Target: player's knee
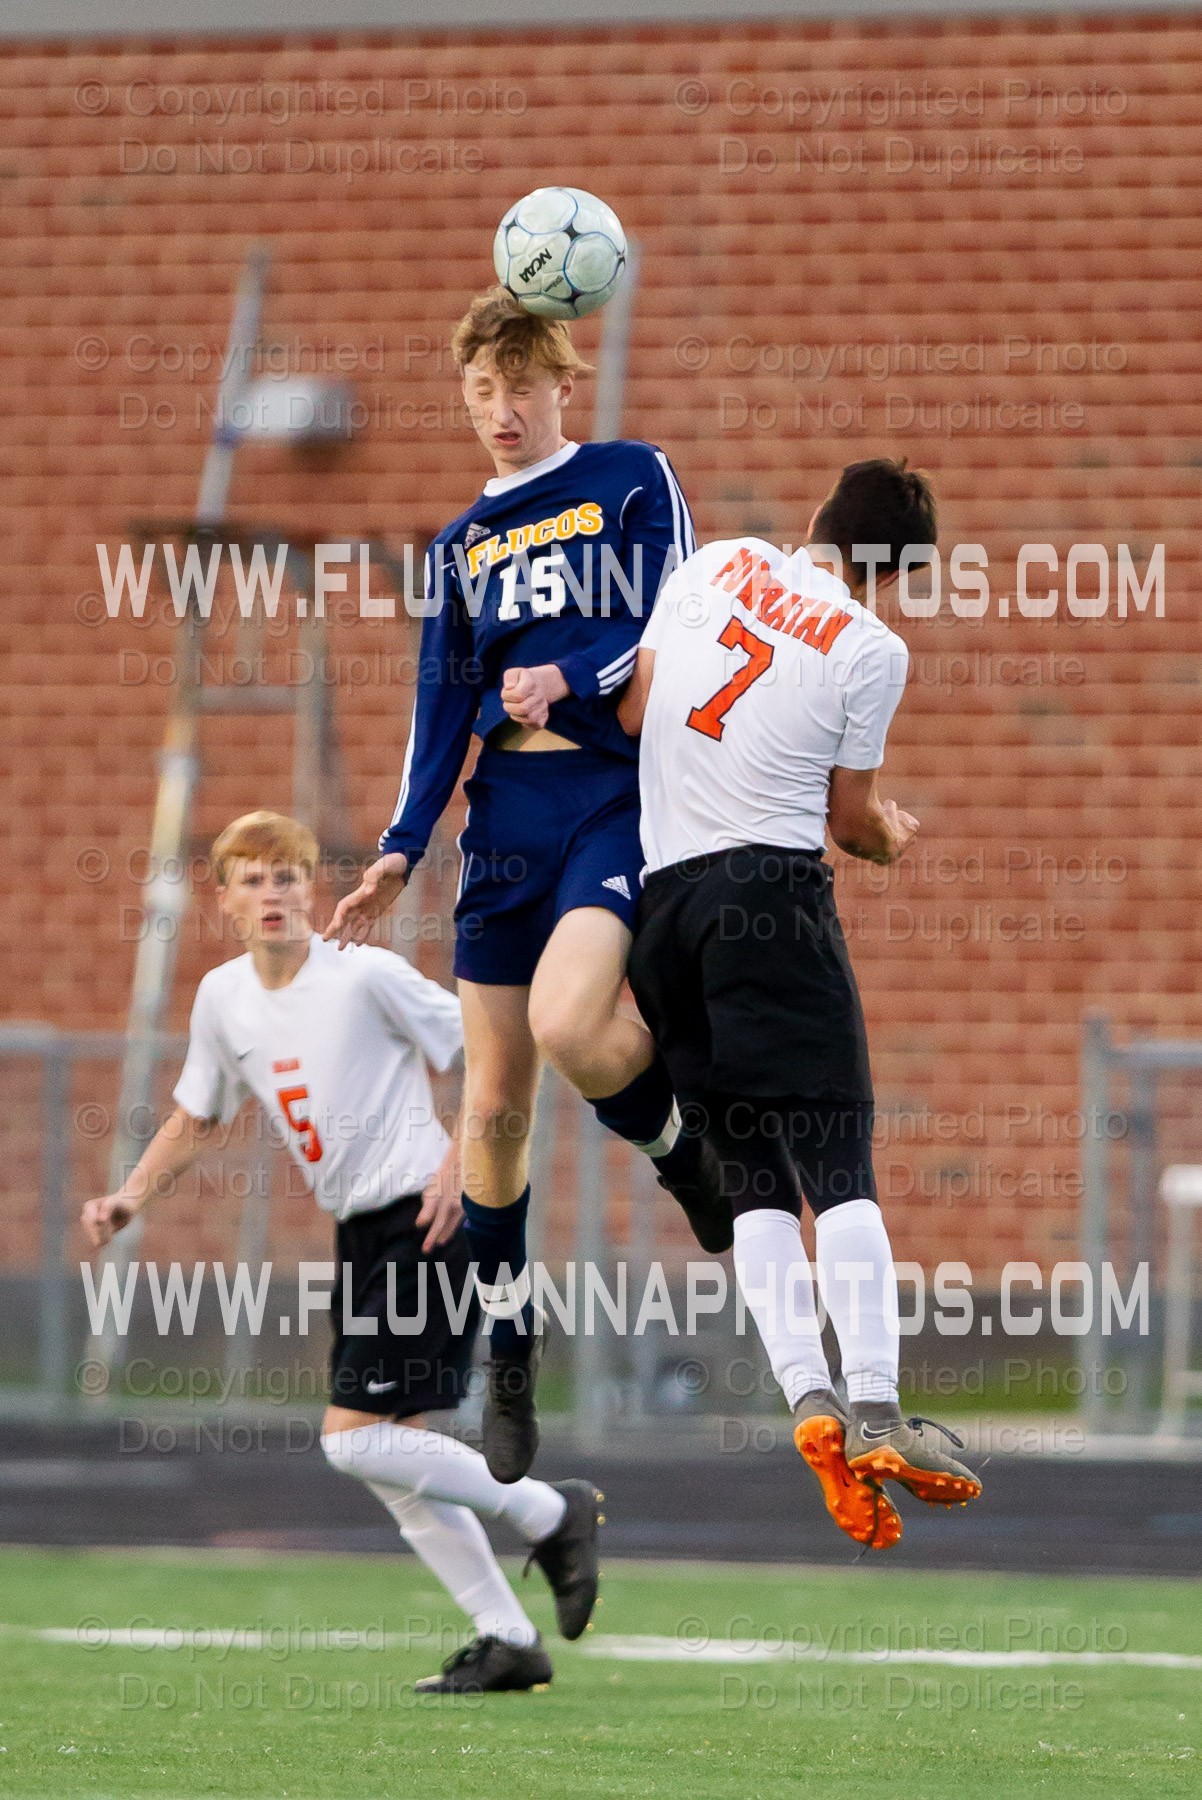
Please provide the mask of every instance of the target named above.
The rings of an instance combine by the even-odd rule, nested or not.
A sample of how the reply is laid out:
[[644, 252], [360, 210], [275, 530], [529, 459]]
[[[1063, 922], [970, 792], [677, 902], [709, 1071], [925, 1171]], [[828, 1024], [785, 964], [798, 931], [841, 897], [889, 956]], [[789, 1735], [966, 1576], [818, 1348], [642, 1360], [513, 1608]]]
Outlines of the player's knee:
[[332, 1431], [323, 1434], [320, 1439], [321, 1447], [329, 1465], [339, 1472], [353, 1476], [357, 1473], [353, 1443], [354, 1431]]
[[795, 1176], [784, 1158], [770, 1154], [759, 1156], [752, 1154], [719, 1154], [720, 1192], [729, 1201], [734, 1218], [762, 1210], [784, 1212], [800, 1217], [801, 1195]]
[[753, 1181], [735, 1181], [734, 1191], [728, 1192], [733, 1217], [737, 1219], [758, 1211], [786, 1212], [800, 1219], [801, 1205], [800, 1197], [786, 1185], [757, 1184]]
[[815, 1186], [807, 1187], [806, 1197], [810, 1210], [816, 1218], [835, 1212], [846, 1205], [862, 1202], [880, 1210], [875, 1188], [869, 1192], [860, 1184], [849, 1190], [843, 1186], [835, 1187], [824, 1190]]
[[509, 1092], [502, 1083], [486, 1083], [471, 1086], [465, 1097], [463, 1109], [463, 1130], [467, 1139], [485, 1146], [520, 1145], [529, 1135], [531, 1121], [528, 1103], [525, 1097]]
[[541, 1054], [559, 1068], [572, 1067], [578, 1062], [590, 1043], [595, 1043], [596, 1033], [594, 1024], [570, 998], [561, 994], [532, 997], [529, 1012], [530, 1029]]

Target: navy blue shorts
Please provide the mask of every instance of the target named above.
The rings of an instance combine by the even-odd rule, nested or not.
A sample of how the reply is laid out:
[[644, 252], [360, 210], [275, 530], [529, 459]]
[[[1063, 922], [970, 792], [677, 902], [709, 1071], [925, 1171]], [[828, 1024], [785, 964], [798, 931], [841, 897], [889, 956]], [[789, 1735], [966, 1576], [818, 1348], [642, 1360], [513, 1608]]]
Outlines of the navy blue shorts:
[[580, 907], [599, 907], [614, 913], [633, 931], [642, 863], [637, 766], [587, 749], [535, 752], [500, 750], [485, 745], [465, 789], [470, 813], [460, 840], [463, 865], [455, 913], [456, 935], [454, 972], [457, 977], [485, 985], [529, 985], [552, 930], [567, 912]]

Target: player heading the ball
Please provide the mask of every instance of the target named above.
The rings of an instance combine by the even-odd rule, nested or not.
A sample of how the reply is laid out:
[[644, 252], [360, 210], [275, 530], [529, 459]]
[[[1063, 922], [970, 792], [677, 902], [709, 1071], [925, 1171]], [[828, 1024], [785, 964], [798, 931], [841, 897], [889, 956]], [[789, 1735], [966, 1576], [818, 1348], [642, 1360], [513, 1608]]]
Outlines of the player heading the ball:
[[696, 547], [689, 510], [666, 454], [648, 442], [575, 442], [564, 433], [564, 417], [584, 365], [563, 322], [531, 315], [502, 287], [475, 298], [451, 339], [469, 417], [495, 471], [476, 500], [437, 534], [426, 559], [427, 596], [415, 704], [396, 809], [361, 885], [338, 905], [326, 935], [344, 944], [361, 939], [402, 890], [453, 794], [474, 734], [481, 746], [467, 792], [454, 962], [463, 1009], [466, 1048], [463, 1210], [492, 1343], [483, 1437], [488, 1466], [501, 1481], [518, 1480], [530, 1467], [538, 1440], [533, 1391], [543, 1334], [531, 1307], [525, 1236], [530, 1130], [541, 1058], [546, 1058], [590, 1101], [602, 1123], [647, 1153], [704, 1247], [718, 1252], [732, 1243], [730, 1206], [719, 1196], [716, 1158], [701, 1139], [683, 1135], [667, 1069], [643, 1024], [619, 1012], [642, 864], [636, 747], [617, 722], [616, 707], [661, 583]]

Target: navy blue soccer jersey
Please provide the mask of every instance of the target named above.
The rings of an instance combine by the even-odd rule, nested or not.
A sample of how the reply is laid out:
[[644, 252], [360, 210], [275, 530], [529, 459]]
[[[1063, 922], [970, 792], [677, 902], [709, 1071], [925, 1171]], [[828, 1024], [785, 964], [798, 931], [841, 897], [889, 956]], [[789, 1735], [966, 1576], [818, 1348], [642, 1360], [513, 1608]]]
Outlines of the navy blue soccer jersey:
[[570, 742], [632, 764], [637, 761], [637, 742], [628, 738], [616, 720], [616, 699], [633, 670], [637, 645], [663, 580], [696, 548], [690, 513], [667, 456], [639, 440], [570, 444], [529, 470], [487, 481], [479, 499], [438, 534], [426, 555], [426, 597], [414, 710], [398, 803], [379, 850], [405, 853], [411, 867], [419, 860], [459, 778], [473, 731], [483, 739], [507, 720], [500, 694], [506, 670], [557, 664], [571, 691], [549, 709], [548, 728]]

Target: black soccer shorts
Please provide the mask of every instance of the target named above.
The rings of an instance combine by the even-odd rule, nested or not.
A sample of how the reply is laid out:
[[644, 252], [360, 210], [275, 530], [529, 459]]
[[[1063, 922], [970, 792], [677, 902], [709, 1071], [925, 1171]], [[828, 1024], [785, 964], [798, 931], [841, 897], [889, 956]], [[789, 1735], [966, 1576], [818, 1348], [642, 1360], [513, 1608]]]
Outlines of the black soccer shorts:
[[872, 1101], [872, 1086], [863, 1013], [833, 895], [833, 871], [820, 853], [750, 845], [678, 863], [647, 876], [641, 897], [629, 970], [630, 987], [668, 1067], [679, 1099], [697, 1099], [712, 1091], [764, 1097], [791, 1095], [846, 1104]]
[[[331, 1300], [332, 1345], [330, 1404], [387, 1417], [406, 1417], [427, 1411], [456, 1409], [465, 1395], [480, 1317], [463, 1226], [427, 1257], [420, 1247], [426, 1230], [415, 1225], [421, 1194], [404, 1196], [381, 1208], [356, 1215], [336, 1226], [337, 1277]], [[376, 1335], [347, 1334], [343, 1329], [344, 1265], [348, 1265], [352, 1316], [376, 1320]], [[419, 1328], [408, 1334], [391, 1330], [387, 1316], [387, 1272], [390, 1264], [395, 1269], [395, 1312], [399, 1320], [417, 1320]], [[443, 1267], [452, 1300], [449, 1307], [437, 1266]], [[457, 1329], [451, 1309], [462, 1310], [462, 1327]], [[425, 1316], [421, 1321], [421, 1292], [424, 1266]]]

